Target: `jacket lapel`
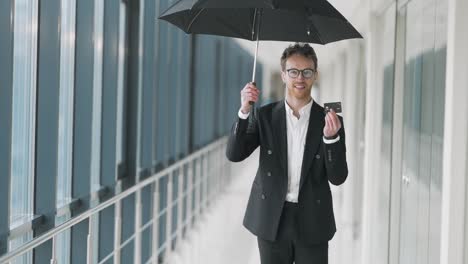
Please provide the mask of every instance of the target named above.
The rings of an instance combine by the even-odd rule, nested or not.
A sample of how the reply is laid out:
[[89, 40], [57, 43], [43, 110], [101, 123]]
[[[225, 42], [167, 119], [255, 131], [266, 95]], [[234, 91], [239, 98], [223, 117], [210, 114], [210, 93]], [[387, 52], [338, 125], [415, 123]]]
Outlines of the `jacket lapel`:
[[313, 159], [317, 158], [313, 155], [316, 153], [322, 141], [323, 128], [325, 124], [324, 115], [320, 107], [314, 100], [311, 110], [306, 138], [302, 165], [301, 172], [300, 185], [300, 189], [301, 189], [311, 165], [312, 165]]
[[287, 156], [288, 154], [287, 145], [286, 110], [285, 111], [284, 99], [275, 106], [272, 112], [272, 120], [273, 124], [278, 124], [273, 126], [275, 128], [273, 132], [274, 140], [277, 140], [279, 143], [274, 145], [278, 147], [277, 151], [280, 158], [280, 162], [283, 168], [283, 174], [287, 176], [288, 165], [287, 162]]

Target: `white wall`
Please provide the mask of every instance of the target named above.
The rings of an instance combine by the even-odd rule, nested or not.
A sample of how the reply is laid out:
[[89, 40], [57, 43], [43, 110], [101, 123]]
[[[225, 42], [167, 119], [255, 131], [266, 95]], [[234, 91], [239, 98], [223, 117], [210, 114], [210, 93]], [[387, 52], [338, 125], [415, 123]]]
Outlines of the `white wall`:
[[444, 148], [442, 215], [442, 229], [441, 264], [457, 264], [468, 263], [468, 239], [467, 192], [467, 180], [468, 170], [466, 161], [468, 145], [468, 121], [466, 117], [468, 110], [468, 35], [467, 24], [468, 2], [464, 0], [449, 0], [448, 20], [447, 67], [445, 115]]

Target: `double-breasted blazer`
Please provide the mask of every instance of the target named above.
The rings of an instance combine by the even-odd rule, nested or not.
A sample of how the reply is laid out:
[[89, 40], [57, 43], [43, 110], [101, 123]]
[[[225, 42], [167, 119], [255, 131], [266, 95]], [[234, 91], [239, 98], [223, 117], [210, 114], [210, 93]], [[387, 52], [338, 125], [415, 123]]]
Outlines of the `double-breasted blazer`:
[[[260, 147], [259, 166], [252, 185], [243, 223], [246, 228], [258, 237], [266, 240], [275, 241], [282, 212], [288, 189], [287, 138], [286, 113], [284, 100], [260, 107], [255, 118], [251, 114], [248, 119], [237, 118], [233, 126], [229, 137], [226, 155], [230, 161], [237, 162], [244, 160], [258, 147]], [[311, 109], [302, 165], [298, 201], [297, 230], [299, 230], [298, 238], [305, 243], [322, 243], [332, 239], [336, 230], [331, 193], [329, 182], [335, 185], [340, 185], [346, 180], [348, 173], [346, 157], [345, 134], [343, 120], [339, 115], [342, 127], [339, 131], [340, 141], [328, 145], [323, 142], [323, 129], [325, 125], [325, 115], [323, 107], [314, 102]]]

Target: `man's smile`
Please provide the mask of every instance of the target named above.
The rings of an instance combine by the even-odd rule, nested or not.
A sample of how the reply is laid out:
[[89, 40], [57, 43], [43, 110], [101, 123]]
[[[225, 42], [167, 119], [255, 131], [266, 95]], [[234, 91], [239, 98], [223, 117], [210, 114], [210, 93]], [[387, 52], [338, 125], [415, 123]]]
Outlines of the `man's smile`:
[[306, 85], [302, 83], [298, 84], [294, 84], [294, 88], [302, 90], [306, 88]]

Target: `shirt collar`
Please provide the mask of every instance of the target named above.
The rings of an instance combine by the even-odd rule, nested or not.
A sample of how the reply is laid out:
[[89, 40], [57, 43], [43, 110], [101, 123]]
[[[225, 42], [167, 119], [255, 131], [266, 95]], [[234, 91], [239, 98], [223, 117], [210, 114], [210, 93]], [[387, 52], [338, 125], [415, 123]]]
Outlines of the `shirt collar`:
[[[313, 98], [312, 98], [309, 103], [304, 106], [300, 109], [299, 110], [299, 114], [302, 120], [302, 117], [307, 117], [310, 115], [310, 111], [314, 101]], [[289, 105], [286, 100], [284, 100], [285, 104], [286, 111], [289, 115], [293, 116], [293, 110]]]

